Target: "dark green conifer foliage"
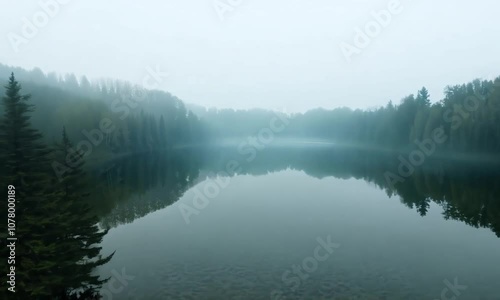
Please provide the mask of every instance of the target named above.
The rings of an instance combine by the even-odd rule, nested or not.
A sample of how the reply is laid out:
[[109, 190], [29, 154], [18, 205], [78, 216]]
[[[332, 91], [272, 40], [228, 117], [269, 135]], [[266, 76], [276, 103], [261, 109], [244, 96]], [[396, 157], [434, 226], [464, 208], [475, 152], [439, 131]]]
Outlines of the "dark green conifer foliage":
[[51, 185], [51, 178], [48, 174], [50, 163], [50, 150], [41, 142], [42, 134], [32, 127], [30, 121], [30, 114], [33, 110], [33, 105], [27, 103], [31, 96], [21, 94], [21, 87], [12, 73], [6, 86], [6, 91], [2, 103], [4, 107], [4, 115], [0, 122], [0, 148], [4, 169], [2, 184], [14, 185], [16, 189], [16, 234], [18, 238], [16, 250], [16, 296], [22, 299], [50, 297], [51, 289], [46, 287], [62, 284], [65, 277], [52, 272], [57, 266], [57, 240], [52, 239], [48, 229], [59, 220], [57, 208], [51, 201], [59, 196], [57, 192]]
[[[99, 255], [101, 248], [96, 246], [107, 232], [100, 232], [97, 226], [97, 218], [91, 217], [89, 207], [83, 202], [84, 186], [81, 153], [74, 153], [76, 161], [61, 160], [70, 171], [63, 174], [59, 181], [50, 166], [59, 151], [66, 157], [72, 145], [63, 131], [63, 142], [56, 153], [42, 142], [42, 134], [31, 126], [30, 115], [34, 108], [28, 101], [31, 96], [21, 94], [21, 87], [11, 73], [2, 102], [4, 114], [0, 120], [0, 156], [3, 164], [2, 185], [14, 185], [17, 199], [15, 216], [16, 226], [16, 291], [13, 298], [22, 299], [66, 299], [76, 292], [86, 290], [87, 295], [92, 295], [104, 281], [92, 274], [94, 268], [109, 261], [113, 255], [103, 258]], [[6, 254], [6, 247], [2, 247], [2, 253]]]
[[91, 208], [85, 198], [89, 196], [87, 189], [88, 185], [83, 169], [84, 163], [83, 154], [75, 150], [66, 133], [65, 127], [63, 129], [61, 142], [57, 147], [58, 158], [69, 171], [64, 173], [61, 177], [60, 183], [61, 193], [61, 205], [66, 208], [67, 215], [65, 220], [66, 228], [60, 232], [59, 245], [61, 245], [60, 257], [61, 261], [58, 271], [65, 276], [64, 286], [60, 288], [67, 296], [79, 290], [97, 292], [99, 288], [107, 279], [101, 280], [98, 275], [92, 275], [95, 268], [104, 264], [111, 260], [113, 254], [103, 258], [100, 254], [101, 249], [98, 245], [107, 231], [99, 230], [97, 217], [92, 214]]

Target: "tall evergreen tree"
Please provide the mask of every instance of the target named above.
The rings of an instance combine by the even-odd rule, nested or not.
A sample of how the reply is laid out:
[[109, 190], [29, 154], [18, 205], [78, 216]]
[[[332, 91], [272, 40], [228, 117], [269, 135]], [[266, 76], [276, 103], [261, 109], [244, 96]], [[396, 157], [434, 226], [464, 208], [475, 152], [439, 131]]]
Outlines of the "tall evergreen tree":
[[137, 153], [140, 149], [139, 145], [140, 141], [139, 136], [139, 123], [136, 118], [136, 117], [132, 115], [132, 116], [128, 117], [127, 122], [127, 130], [128, 142], [129, 150], [133, 153]]
[[421, 106], [430, 107], [430, 96], [428, 91], [424, 86], [422, 89], [418, 91], [417, 97], [416, 100], [418, 105]]
[[[106, 232], [99, 232], [96, 219], [90, 216], [89, 209], [82, 200], [80, 181], [82, 177], [82, 162], [64, 166], [71, 171], [64, 173], [60, 184], [50, 168], [54, 152], [41, 142], [42, 136], [37, 130], [31, 127], [30, 114], [34, 107], [28, 103], [30, 96], [21, 94], [21, 87], [11, 73], [3, 99], [4, 115], [0, 122], [0, 156], [5, 165], [1, 182], [15, 186], [17, 202], [15, 216], [16, 223], [15, 238], [17, 236], [15, 265], [16, 275], [16, 294], [5, 290], [1, 293], [10, 293], [9, 298], [26, 299], [65, 299], [76, 296], [73, 292], [77, 290], [88, 290], [85, 297], [93, 295], [103, 281], [91, 273], [94, 268], [105, 263], [111, 259], [112, 255], [105, 258], [99, 256], [100, 248], [96, 246]], [[64, 132], [62, 150], [69, 150], [70, 144]], [[2, 247], [2, 253], [6, 254], [7, 247]], [[1, 205], [6, 207], [6, 202]]]
[[150, 130], [153, 146], [156, 150], [157, 149], [159, 145], [159, 141], [158, 126], [156, 119], [154, 116], [155, 115], [151, 115], [149, 123], [150, 127]]
[[145, 151], [152, 151], [152, 147], [150, 130], [149, 121], [148, 115], [141, 111], [140, 117], [141, 119], [141, 141], [142, 149]]
[[164, 119], [163, 115], [161, 115], [159, 125], [159, 134], [160, 144], [162, 148], [165, 148], [167, 144], [167, 133]]
[[85, 198], [89, 196], [85, 174], [83, 170], [84, 163], [83, 154], [75, 150], [66, 133], [65, 127], [63, 129], [61, 142], [57, 148], [57, 152], [60, 157], [65, 169], [70, 170], [63, 174], [60, 180], [61, 196], [61, 206], [66, 207], [65, 229], [60, 233], [59, 240], [60, 249], [59, 254], [60, 263], [57, 271], [65, 276], [64, 286], [59, 287], [59, 295], [69, 296], [80, 290], [93, 294], [97, 293], [98, 289], [107, 280], [100, 280], [98, 275], [92, 274], [95, 268], [106, 263], [112, 258], [113, 254], [104, 258], [100, 256], [101, 247], [96, 246], [107, 232], [99, 230], [97, 217], [91, 213], [91, 209]]
[[[51, 183], [52, 178], [47, 174], [50, 170], [50, 150], [41, 142], [42, 134], [30, 126], [30, 114], [33, 110], [33, 105], [28, 103], [30, 96], [21, 94], [21, 87], [12, 73], [5, 87], [6, 91], [3, 99], [4, 115], [0, 122], [0, 151], [4, 165], [4, 183], [15, 186], [17, 203], [15, 215], [17, 244], [15, 264], [16, 272], [16, 292], [15, 296], [21, 299], [46, 298], [51, 297], [51, 287], [62, 284], [64, 277], [52, 271], [57, 267], [56, 252], [57, 241], [52, 239], [47, 229], [58, 222], [58, 209], [51, 201], [59, 196]], [[6, 203], [1, 205], [6, 208]]]

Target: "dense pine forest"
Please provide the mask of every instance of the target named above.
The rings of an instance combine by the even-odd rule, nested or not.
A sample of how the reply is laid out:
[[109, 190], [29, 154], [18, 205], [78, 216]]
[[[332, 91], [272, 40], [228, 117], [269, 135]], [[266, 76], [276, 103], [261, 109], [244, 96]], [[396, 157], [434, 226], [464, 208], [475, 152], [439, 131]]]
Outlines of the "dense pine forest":
[[[3, 216], [10, 220], [14, 220], [15, 227], [5, 224], [2, 233], [2, 239], [19, 238], [14, 242], [10, 242], [15, 252], [10, 248], [2, 247], [2, 253], [9, 258], [11, 277], [17, 280], [16, 295], [19, 299], [90, 299], [96, 297], [99, 288], [106, 281], [94, 274], [95, 268], [106, 263], [112, 258], [113, 254], [103, 257], [100, 252], [99, 244], [106, 233], [97, 226], [98, 219], [90, 213], [91, 209], [85, 198], [88, 194], [88, 188], [85, 184], [84, 162], [80, 159], [83, 154], [80, 150], [74, 153], [75, 161], [62, 160], [69, 171], [56, 178], [50, 166], [53, 161], [66, 156], [73, 147], [63, 127], [60, 142], [52, 146], [46, 145], [39, 130], [32, 126], [30, 119], [34, 107], [30, 102], [30, 95], [22, 93], [21, 87], [12, 73], [5, 88], [5, 95], [3, 99], [3, 115], [0, 121], [0, 132], [2, 175], [2, 184], [9, 187], [9, 195], [15, 195], [17, 205], [9, 205]], [[13, 292], [6, 289], [2, 293]], [[2, 265], [8, 262], [2, 259]], [[2, 206], [7, 207], [6, 201]]]
[[[447, 153], [485, 155], [494, 156], [500, 152], [500, 78], [493, 80], [475, 80], [469, 83], [445, 87], [443, 100], [432, 99], [425, 87], [415, 93], [403, 98], [399, 103], [391, 100], [386, 106], [375, 109], [367, 110], [340, 108], [329, 110], [319, 108], [302, 113], [293, 114], [289, 117], [289, 123], [284, 131], [277, 134], [278, 136], [308, 139], [319, 139], [360, 148], [389, 151], [399, 150], [404, 151], [415, 148], [418, 143], [433, 137], [433, 132], [437, 129], [442, 129], [447, 141], [439, 145], [440, 150]], [[250, 111], [226, 109], [221, 110], [196, 108], [194, 109], [207, 124], [212, 138], [239, 137], [249, 135], [257, 135], [260, 129], [269, 127], [269, 122], [274, 116], [274, 112], [255, 109]]]
[[89, 162], [106, 160], [118, 154], [126, 154], [172, 148], [175, 145], [191, 144], [202, 140], [203, 130], [197, 117], [185, 107], [184, 103], [177, 98], [165, 92], [145, 89], [126, 82], [111, 80], [90, 81], [84, 77], [78, 79], [73, 75], [59, 76], [53, 73], [45, 74], [39, 69], [29, 71], [0, 65], [0, 77], [7, 78], [13, 70], [17, 80], [22, 84], [24, 93], [32, 95], [31, 101], [37, 107], [32, 116], [32, 125], [41, 131], [46, 142], [52, 143], [59, 138], [62, 126], [65, 126], [69, 138], [75, 141], [76, 145], [83, 140], [82, 146], [90, 155], [86, 158]]
[[[44, 74], [39, 68], [29, 71], [0, 65], [0, 76], [6, 79], [13, 69], [25, 92], [33, 95], [32, 101], [37, 107], [32, 119], [33, 125], [44, 134], [44, 139], [51, 142], [58, 138], [62, 124], [66, 126], [69, 137], [75, 141], [88, 140], [92, 143], [92, 151], [99, 154], [89, 157], [89, 161], [102, 157], [109, 158], [118, 153], [122, 154], [152, 151], [156, 149], [166, 149], [176, 146], [201, 144], [223, 138], [242, 138], [258, 134], [259, 130], [267, 127], [275, 112], [260, 109], [242, 110], [206, 108], [184, 103], [176, 97], [166, 92], [147, 90], [129, 83], [113, 80], [99, 80], [90, 82], [86, 77], [78, 78], [74, 75], [60, 76], [54, 73]], [[387, 150], [407, 150], [414, 147], [417, 142], [431, 138], [435, 129], [442, 128], [447, 141], [439, 146], [441, 150], [459, 154], [469, 153], [495, 155], [500, 149], [500, 133], [497, 126], [500, 119], [500, 77], [494, 80], [474, 80], [468, 83], [444, 87], [444, 98], [439, 100], [431, 96], [425, 87], [399, 101], [392, 99], [383, 107], [367, 110], [344, 108], [329, 110], [318, 108], [302, 113], [287, 115], [289, 122], [284, 130], [276, 136], [326, 140], [361, 147], [383, 148]], [[96, 134], [103, 119], [109, 120], [110, 133]]]

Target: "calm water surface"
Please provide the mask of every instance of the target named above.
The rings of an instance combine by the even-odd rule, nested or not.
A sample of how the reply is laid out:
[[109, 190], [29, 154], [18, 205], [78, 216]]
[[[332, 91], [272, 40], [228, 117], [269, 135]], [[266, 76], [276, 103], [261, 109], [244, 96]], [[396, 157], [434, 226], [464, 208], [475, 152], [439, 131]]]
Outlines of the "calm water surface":
[[[112, 261], [100, 269], [102, 276], [112, 276], [116, 279], [104, 287], [105, 298], [120, 299], [485, 299], [500, 299], [500, 240], [490, 228], [476, 228], [461, 220], [443, 218], [443, 213], [450, 205], [428, 199], [423, 217], [418, 209], [410, 209], [397, 194], [390, 196], [375, 183], [356, 175], [332, 176], [325, 175], [315, 176], [290, 162], [272, 168], [264, 161], [252, 162], [263, 165], [263, 171], [251, 171], [215, 178], [200, 169], [195, 176], [187, 171], [181, 174], [171, 170], [173, 175], [163, 180], [178, 181], [169, 185], [164, 183], [145, 188], [117, 204], [103, 222], [111, 228], [103, 243], [104, 253], [116, 252]], [[310, 162], [316, 170], [323, 164]], [[190, 206], [193, 214], [183, 214]], [[117, 278], [117, 272], [127, 274]]]

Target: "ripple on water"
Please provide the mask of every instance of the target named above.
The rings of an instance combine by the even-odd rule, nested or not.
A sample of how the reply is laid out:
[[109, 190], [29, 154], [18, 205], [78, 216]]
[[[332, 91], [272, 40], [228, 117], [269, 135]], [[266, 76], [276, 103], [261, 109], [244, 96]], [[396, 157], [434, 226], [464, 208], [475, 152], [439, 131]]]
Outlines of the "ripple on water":
[[[327, 299], [350, 300], [361, 299], [365, 300], [422, 299], [423, 295], [419, 294], [409, 280], [396, 270], [382, 272], [376, 269], [370, 269], [365, 266], [357, 269], [337, 270], [324, 269], [312, 274], [310, 278], [302, 282], [300, 286], [296, 291], [292, 291], [282, 282], [281, 277], [284, 270], [279, 268], [271, 268], [267, 265], [232, 265], [210, 266], [199, 264], [183, 264], [172, 262], [141, 273], [148, 285], [143, 287], [147, 292], [143, 294], [145, 299], [233, 299], [237, 300], [250, 299], [270, 299], [271, 291], [278, 290], [283, 292], [284, 297], [274, 299]], [[139, 291], [135, 290], [132, 294], [136, 295]]]

